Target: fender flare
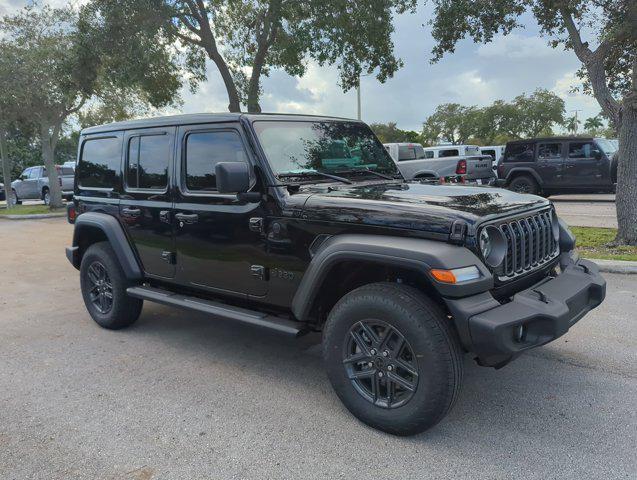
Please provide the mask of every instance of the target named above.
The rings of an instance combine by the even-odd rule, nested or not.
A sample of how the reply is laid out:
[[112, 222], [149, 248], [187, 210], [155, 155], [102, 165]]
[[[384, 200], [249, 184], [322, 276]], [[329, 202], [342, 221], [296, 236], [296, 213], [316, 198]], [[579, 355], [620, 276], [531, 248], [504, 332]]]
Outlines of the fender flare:
[[439, 178], [439, 177], [438, 173], [432, 170], [423, 170], [416, 172], [413, 176], [414, 180], [415, 179], [419, 176], [431, 176], [429, 177]]
[[[126, 236], [122, 227], [116, 218], [105, 213], [93, 212], [85, 212], [77, 217], [75, 224], [72, 249], [78, 250], [80, 245], [80, 239], [83, 231], [90, 229], [98, 229], [103, 232], [114, 251], [126, 277], [131, 280], [138, 280], [143, 277], [142, 270], [135, 254]], [[80, 265], [80, 257], [76, 253], [72, 262], [77, 269]]]
[[[313, 305], [327, 276], [332, 268], [343, 261], [359, 261], [415, 271], [424, 275], [432, 286], [442, 297], [462, 297], [490, 290], [494, 285], [493, 276], [476, 255], [467, 248], [439, 241], [425, 239], [361, 234], [344, 234], [331, 237], [325, 241], [314, 255], [303, 276], [292, 301], [291, 309], [296, 318], [303, 321], [308, 320]], [[433, 268], [451, 269], [464, 267], [476, 265], [482, 274], [479, 279], [455, 285], [439, 283], [429, 276], [429, 270]]]
[[513, 176], [518, 173], [522, 173], [529, 174], [535, 179], [538, 185], [542, 186], [544, 183], [542, 179], [538, 173], [534, 169], [525, 167], [516, 167], [511, 170], [507, 175], [506, 180], [507, 185], [509, 184]]

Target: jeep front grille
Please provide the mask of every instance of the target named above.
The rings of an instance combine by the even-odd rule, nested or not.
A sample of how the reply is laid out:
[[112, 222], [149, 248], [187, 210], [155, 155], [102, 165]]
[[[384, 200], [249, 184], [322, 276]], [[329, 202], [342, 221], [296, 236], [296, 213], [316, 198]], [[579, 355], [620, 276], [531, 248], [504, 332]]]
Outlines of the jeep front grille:
[[507, 246], [507, 251], [500, 276], [502, 280], [507, 280], [536, 269], [544, 265], [557, 257], [559, 253], [559, 245], [553, 235], [551, 217], [552, 213], [549, 209], [535, 214], [496, 225], [506, 238]]

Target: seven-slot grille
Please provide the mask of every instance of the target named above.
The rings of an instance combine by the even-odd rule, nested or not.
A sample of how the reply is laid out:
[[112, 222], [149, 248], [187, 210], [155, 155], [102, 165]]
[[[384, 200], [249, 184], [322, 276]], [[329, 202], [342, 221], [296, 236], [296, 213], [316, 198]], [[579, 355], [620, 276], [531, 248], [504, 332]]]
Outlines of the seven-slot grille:
[[559, 246], [553, 235], [552, 226], [551, 211], [547, 210], [522, 218], [510, 221], [497, 225], [506, 238], [507, 250], [503, 265], [502, 276], [506, 279], [512, 278], [541, 266], [555, 258], [559, 252]]

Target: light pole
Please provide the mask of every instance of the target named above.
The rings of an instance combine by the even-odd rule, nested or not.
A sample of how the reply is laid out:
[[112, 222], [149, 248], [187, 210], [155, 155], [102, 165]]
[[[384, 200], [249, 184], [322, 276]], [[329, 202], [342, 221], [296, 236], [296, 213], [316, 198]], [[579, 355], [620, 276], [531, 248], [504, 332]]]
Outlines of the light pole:
[[574, 109], [576, 110], [571, 110], [571, 112], [574, 112], [574, 129], [573, 134], [575, 135], [577, 134], [578, 124], [578, 112], [580, 112], [583, 110], [579, 109]]
[[360, 81], [362, 77], [365, 77], [371, 75], [371, 73], [367, 73], [369, 74], [361, 75], [359, 73], [359, 80], [356, 88], [357, 92], [357, 119], [360, 120], [362, 119], [361, 98], [361, 83]]

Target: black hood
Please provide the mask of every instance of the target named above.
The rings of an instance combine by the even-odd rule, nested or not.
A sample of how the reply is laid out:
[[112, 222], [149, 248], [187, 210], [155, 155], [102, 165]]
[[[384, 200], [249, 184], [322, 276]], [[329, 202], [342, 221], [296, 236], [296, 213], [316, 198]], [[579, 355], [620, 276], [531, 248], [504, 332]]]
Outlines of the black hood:
[[442, 233], [448, 233], [453, 222], [460, 219], [471, 225], [494, 218], [505, 216], [548, 205], [548, 200], [534, 195], [518, 194], [507, 190], [478, 186], [474, 187], [455, 185], [430, 185], [418, 183], [396, 183], [389, 182], [378, 184], [339, 185], [328, 188], [316, 186], [311, 189], [315, 192], [305, 202], [304, 217], [311, 220], [331, 221], [420, 230]]

